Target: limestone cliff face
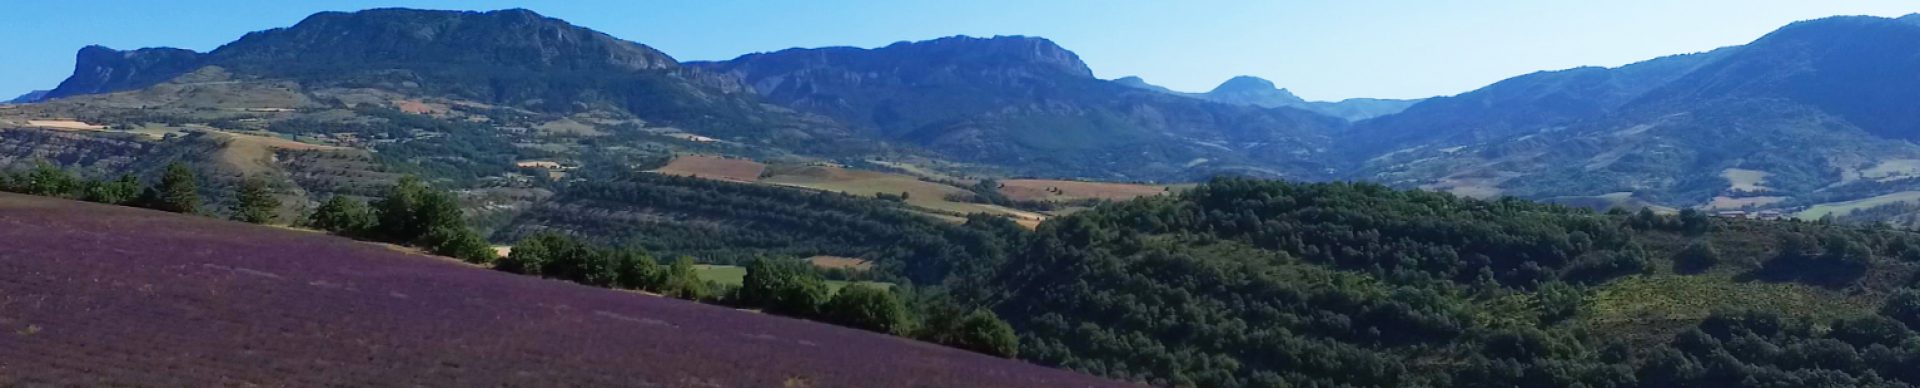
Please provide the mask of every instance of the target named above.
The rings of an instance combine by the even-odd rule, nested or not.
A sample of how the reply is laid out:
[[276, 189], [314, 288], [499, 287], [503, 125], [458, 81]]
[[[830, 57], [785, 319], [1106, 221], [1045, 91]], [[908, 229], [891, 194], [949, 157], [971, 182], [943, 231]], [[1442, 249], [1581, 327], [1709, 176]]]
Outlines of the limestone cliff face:
[[189, 50], [169, 48], [149, 48], [126, 51], [116, 50], [101, 46], [88, 46], [78, 51], [74, 73], [57, 87], [44, 95], [42, 99], [51, 99], [77, 95], [101, 93], [142, 88], [163, 82], [200, 66], [202, 54]]

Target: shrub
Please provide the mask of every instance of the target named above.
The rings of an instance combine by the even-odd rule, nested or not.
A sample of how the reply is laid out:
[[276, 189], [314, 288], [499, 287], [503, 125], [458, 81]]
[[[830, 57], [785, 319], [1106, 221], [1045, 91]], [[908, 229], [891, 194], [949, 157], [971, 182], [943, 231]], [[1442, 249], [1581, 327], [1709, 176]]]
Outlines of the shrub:
[[1880, 311], [1881, 314], [1904, 324], [1911, 329], [1920, 329], [1920, 290], [1904, 288], [1897, 291], [1885, 301]]
[[803, 317], [818, 316], [820, 306], [827, 302], [829, 292], [822, 277], [811, 269], [794, 260], [776, 261], [761, 258], [753, 261], [746, 266], [746, 273], [740, 292], [740, 302], [748, 306], [759, 307], [771, 313]]
[[1682, 273], [1698, 273], [1711, 268], [1720, 262], [1719, 254], [1709, 241], [1701, 240], [1690, 244], [1676, 257], [1674, 271]]
[[908, 332], [910, 320], [906, 307], [900, 299], [887, 289], [865, 285], [855, 284], [843, 288], [823, 307], [823, 313], [828, 321], [840, 325], [884, 333], [897, 334], [904, 334]]
[[460, 259], [468, 263], [481, 264], [491, 263], [498, 259], [497, 253], [488, 242], [470, 229], [462, 227], [458, 228], [441, 227], [433, 229], [424, 238], [426, 247], [435, 254]]
[[351, 237], [364, 237], [371, 232], [376, 223], [375, 214], [364, 202], [337, 195], [330, 198], [315, 210], [306, 222], [308, 226], [328, 232]]
[[120, 176], [117, 180], [109, 181], [89, 181], [82, 190], [82, 200], [99, 203], [119, 205], [128, 205], [138, 198], [141, 191], [140, 183], [137, 177], [128, 174]]

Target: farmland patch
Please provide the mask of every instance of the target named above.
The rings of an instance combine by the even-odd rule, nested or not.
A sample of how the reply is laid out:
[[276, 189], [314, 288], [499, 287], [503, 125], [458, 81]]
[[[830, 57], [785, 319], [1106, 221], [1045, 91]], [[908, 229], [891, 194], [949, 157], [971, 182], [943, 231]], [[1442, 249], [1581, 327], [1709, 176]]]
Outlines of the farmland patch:
[[759, 181], [762, 174], [766, 169], [766, 165], [750, 160], [701, 155], [684, 155], [675, 158], [665, 166], [655, 170], [654, 172], [667, 175], [688, 176], [748, 183]]

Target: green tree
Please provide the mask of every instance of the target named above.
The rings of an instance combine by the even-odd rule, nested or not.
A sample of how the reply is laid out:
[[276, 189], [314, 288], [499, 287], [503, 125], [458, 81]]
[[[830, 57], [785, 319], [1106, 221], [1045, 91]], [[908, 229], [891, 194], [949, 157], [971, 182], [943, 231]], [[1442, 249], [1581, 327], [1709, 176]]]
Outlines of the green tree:
[[950, 345], [987, 354], [1013, 359], [1018, 353], [1018, 337], [1010, 325], [991, 311], [984, 309], [978, 309], [961, 318], [953, 335]]
[[415, 177], [405, 176], [398, 180], [395, 185], [389, 188], [385, 196], [373, 205], [377, 216], [376, 237], [387, 241], [405, 243], [414, 241], [429, 231], [418, 220], [416, 213], [423, 196], [427, 194], [427, 187]]
[[1920, 329], [1920, 290], [1909, 288], [1902, 288], [1896, 292], [1885, 301], [1883, 306], [1880, 310], [1881, 314], [1898, 321], [1913, 329]]
[[449, 257], [457, 258], [469, 263], [484, 264], [492, 263], [498, 259], [498, 254], [486, 240], [470, 229], [463, 227], [453, 228], [441, 227], [431, 230], [424, 238], [426, 247], [436, 254]]
[[27, 194], [57, 197], [66, 197], [71, 195], [79, 189], [79, 180], [65, 170], [44, 161], [35, 163], [34, 168], [25, 175], [24, 189]]
[[1561, 282], [1547, 282], [1541, 286], [1537, 294], [1541, 308], [1541, 323], [1549, 324], [1558, 322], [1574, 316], [1584, 302], [1584, 295], [1577, 287]]
[[613, 286], [626, 289], [647, 290], [657, 288], [656, 282], [662, 270], [654, 257], [643, 249], [637, 248], [616, 249], [609, 257], [614, 276]]
[[147, 207], [159, 210], [187, 214], [194, 214], [199, 212], [200, 199], [196, 178], [192, 170], [185, 163], [175, 162], [167, 166], [158, 185], [151, 187], [143, 193], [143, 201]]
[[130, 204], [140, 195], [141, 187], [138, 178], [130, 174], [125, 174], [112, 181], [90, 181], [83, 190], [82, 199], [91, 202], [120, 205]]
[[669, 297], [696, 301], [710, 298], [711, 285], [699, 278], [694, 269], [694, 262], [691, 257], [681, 256], [675, 260], [663, 274], [658, 292]]
[[1720, 262], [1720, 255], [1710, 242], [1704, 239], [1689, 244], [1677, 257], [1675, 263], [1675, 271], [1682, 273], [1697, 273], [1711, 268]]
[[818, 316], [820, 306], [827, 301], [829, 294], [823, 278], [817, 273], [795, 260], [774, 261], [759, 257], [746, 266], [746, 274], [739, 292], [740, 302], [749, 306], [760, 307], [771, 313], [803, 317]]
[[456, 197], [451, 193], [433, 189], [418, 179], [410, 176], [402, 178], [388, 190], [387, 195], [373, 205], [378, 221], [374, 237], [396, 243], [428, 245], [425, 238], [429, 232], [439, 228], [456, 229], [465, 228], [464, 217]]
[[265, 224], [275, 221], [278, 217], [278, 210], [281, 204], [273, 195], [266, 180], [258, 177], [248, 177], [243, 182], [236, 196], [235, 204], [231, 210], [233, 220], [257, 224]]
[[377, 221], [373, 212], [364, 202], [336, 194], [318, 207], [308, 219], [307, 226], [337, 234], [353, 237], [365, 237], [374, 227]]
[[906, 307], [900, 298], [887, 289], [860, 284], [843, 287], [823, 308], [823, 314], [828, 321], [840, 325], [884, 333], [903, 335], [909, 333], [910, 317]]

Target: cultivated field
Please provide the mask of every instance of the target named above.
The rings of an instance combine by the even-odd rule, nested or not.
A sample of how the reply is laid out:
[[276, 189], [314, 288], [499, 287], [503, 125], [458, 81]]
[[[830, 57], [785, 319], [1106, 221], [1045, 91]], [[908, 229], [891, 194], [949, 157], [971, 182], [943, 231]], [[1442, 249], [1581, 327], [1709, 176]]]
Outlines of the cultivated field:
[[1920, 202], [1920, 191], [1904, 191], [1856, 200], [1829, 203], [1814, 205], [1794, 215], [1796, 218], [1811, 220], [1819, 219], [1828, 215], [1844, 215], [1853, 210], [1870, 208], [1877, 206], [1901, 202]]
[[1097, 199], [1121, 201], [1147, 196], [1159, 195], [1170, 192], [1169, 186], [1121, 183], [1092, 182], [1061, 180], [1017, 179], [1002, 181], [1001, 192], [1011, 199], [1018, 201], [1052, 201], [1061, 202], [1085, 199]]
[[815, 256], [807, 259], [809, 263], [816, 267], [830, 269], [842, 268], [856, 270], [870, 270], [872, 267], [872, 263], [862, 259], [833, 256]]
[[441, 258], [414, 255], [329, 236], [128, 208], [0, 193], [0, 335], [0, 386], [663, 386], [670, 387], [1021, 386], [1068, 387], [1125, 385], [1077, 374], [847, 328], [485, 270]]
[[[712, 281], [719, 284], [737, 287], [743, 285], [746, 272], [746, 267], [727, 265], [703, 265], [695, 265], [695, 272], [701, 279]], [[826, 280], [829, 292], [836, 292], [850, 284], [861, 284], [886, 288], [890, 288], [894, 284], [881, 282], [851, 282], [835, 280]]]
[[682, 176], [689, 176], [749, 183], [759, 181], [762, 172], [766, 170], [766, 165], [749, 160], [724, 158], [715, 156], [697, 155], [684, 155], [675, 158], [666, 165], [653, 171], [662, 174]]
[[1047, 215], [992, 205], [947, 200], [948, 195], [968, 195], [968, 190], [943, 184], [923, 181], [911, 176], [824, 166], [790, 166], [775, 168], [763, 183], [792, 186], [864, 196], [879, 194], [897, 195], [903, 193], [908, 194], [907, 204], [951, 215], [962, 215], [974, 213], [984, 213], [1008, 216], [1021, 221], [1034, 223], [1046, 219]]
[[1722, 171], [1722, 177], [1726, 179], [1730, 182], [1729, 190], [1754, 191], [1763, 191], [1768, 189], [1764, 186], [1766, 178], [1771, 174], [1765, 171], [1731, 168], [1729, 168]]

